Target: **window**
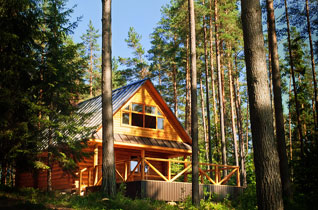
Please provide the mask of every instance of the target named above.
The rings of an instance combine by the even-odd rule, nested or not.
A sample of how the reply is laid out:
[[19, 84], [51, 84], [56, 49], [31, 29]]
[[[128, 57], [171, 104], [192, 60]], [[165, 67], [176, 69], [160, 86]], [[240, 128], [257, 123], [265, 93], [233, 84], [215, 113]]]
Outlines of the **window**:
[[155, 116], [156, 112], [156, 107], [150, 106], [145, 106], [145, 112], [148, 114], [154, 114]]
[[134, 126], [147, 128], [154, 129], [158, 129], [163, 130], [164, 128], [164, 120], [163, 115], [159, 109], [155, 106], [144, 105], [142, 104], [133, 103], [130, 105], [128, 105], [122, 109], [122, 124]]
[[159, 118], [157, 118], [158, 122], [157, 129], [164, 129], [164, 119], [162, 118], [157, 117]]
[[142, 114], [132, 113], [132, 125], [134, 126], [143, 127], [143, 116]]
[[124, 112], [122, 115], [122, 123], [125, 124], [129, 124], [129, 113]]
[[156, 127], [156, 117], [154, 116], [145, 115], [145, 127], [147, 128], [151, 128], [155, 129]]
[[139, 104], [132, 104], [132, 111], [141, 112], [143, 112], [143, 105]]
[[[134, 170], [138, 163], [138, 161], [132, 160], [130, 162], [130, 171], [132, 172]], [[138, 167], [135, 172], [139, 173], [137, 172], [139, 172], [139, 167]]]

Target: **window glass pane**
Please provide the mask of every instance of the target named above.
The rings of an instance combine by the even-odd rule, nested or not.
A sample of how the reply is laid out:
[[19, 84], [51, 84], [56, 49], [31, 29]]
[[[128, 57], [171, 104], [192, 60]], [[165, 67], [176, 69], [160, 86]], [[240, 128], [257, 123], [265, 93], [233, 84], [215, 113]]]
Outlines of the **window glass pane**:
[[133, 126], [143, 127], [143, 115], [141, 114], [132, 113], [132, 122], [131, 122]]
[[155, 130], [156, 126], [156, 117], [154, 116], [145, 115], [145, 128], [154, 128]]
[[143, 106], [140, 104], [132, 104], [132, 111], [141, 112], [143, 111]]
[[129, 124], [129, 113], [123, 113], [122, 116], [122, 123], [125, 124]]
[[129, 110], [130, 106], [128, 104], [125, 108], [125, 110]]
[[152, 106], [145, 106], [145, 112], [151, 114], [156, 114], [156, 108]]
[[158, 108], [157, 114], [161, 116], [163, 116], [161, 112], [160, 112]]
[[160, 129], [164, 129], [164, 119], [163, 118], [159, 118], [158, 116], [157, 121], [158, 121], [157, 128]]
[[[130, 161], [130, 171], [133, 172], [134, 168], [137, 166], [138, 162], [139, 161]], [[138, 167], [135, 172], [139, 172], [139, 167]]]

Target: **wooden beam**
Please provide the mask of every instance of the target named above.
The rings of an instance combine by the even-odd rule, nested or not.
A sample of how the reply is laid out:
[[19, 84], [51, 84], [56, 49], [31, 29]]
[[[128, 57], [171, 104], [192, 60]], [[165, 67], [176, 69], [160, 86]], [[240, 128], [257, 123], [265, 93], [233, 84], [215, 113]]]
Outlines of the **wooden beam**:
[[168, 169], [167, 173], [168, 175], [168, 180], [171, 180], [171, 161], [168, 161], [167, 166], [168, 166], [167, 170]]
[[172, 182], [175, 180], [188, 170], [189, 170], [190, 167], [191, 169], [192, 164], [189, 165], [178, 174], [172, 179], [169, 181]]
[[145, 161], [148, 165], [148, 166], [154, 170], [158, 175], [166, 181], [169, 182], [169, 180], [158, 170], [148, 161], [147, 160], [146, 158]]
[[94, 163], [93, 163], [95, 171], [94, 169], [95, 176], [94, 179], [94, 184], [95, 186], [98, 180], [98, 144], [96, 144], [94, 150]]
[[116, 172], [123, 181], [125, 181], [125, 180], [122, 175], [121, 175], [117, 169], [115, 169]]
[[145, 150], [141, 150], [141, 180], [144, 180], [145, 178]]
[[206, 177], [212, 184], [216, 184], [216, 182], [210, 177], [200, 168], [199, 167], [199, 171], [205, 176], [206, 176]]
[[140, 166], [141, 162], [140, 160], [137, 165], [135, 167], [132, 172], [128, 177], [127, 180], [129, 180], [134, 174], [137, 168]]
[[231, 177], [238, 169], [237, 168], [232, 171], [225, 177], [218, 183], [221, 184], [226, 181], [228, 181]]

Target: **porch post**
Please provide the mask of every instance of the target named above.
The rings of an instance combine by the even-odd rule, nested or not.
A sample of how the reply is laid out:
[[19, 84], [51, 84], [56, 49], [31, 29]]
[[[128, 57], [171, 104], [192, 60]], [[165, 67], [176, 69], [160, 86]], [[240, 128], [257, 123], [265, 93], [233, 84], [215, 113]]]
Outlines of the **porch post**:
[[145, 150], [141, 150], [141, 180], [144, 180], [145, 178]]
[[96, 143], [94, 150], [94, 164], [93, 162], [94, 166], [94, 170], [95, 174], [94, 181], [94, 185], [96, 185], [98, 181], [98, 146]]
[[[184, 182], [188, 182], [188, 180], [187, 171], [184, 175]], [[187, 155], [184, 155], [184, 161], [186, 161], [187, 157]], [[187, 166], [187, 163], [184, 163], [184, 168], [188, 167]]]

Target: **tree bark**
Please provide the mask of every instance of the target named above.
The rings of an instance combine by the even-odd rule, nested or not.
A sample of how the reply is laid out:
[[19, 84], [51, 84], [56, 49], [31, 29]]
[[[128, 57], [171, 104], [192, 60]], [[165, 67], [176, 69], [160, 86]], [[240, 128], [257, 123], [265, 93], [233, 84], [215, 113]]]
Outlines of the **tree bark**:
[[185, 122], [185, 128], [188, 134], [191, 135], [191, 113], [190, 115], [191, 109], [191, 86], [190, 77], [190, 73], [189, 48], [189, 38], [187, 35], [186, 42], [186, 79], [186, 105]]
[[[214, 117], [215, 135], [215, 139], [216, 145], [220, 145], [219, 144], [219, 135], [218, 122], [217, 103], [216, 97], [215, 82], [214, 76], [213, 57], [213, 39], [212, 26], [213, 28], [212, 19], [213, 16], [212, 11], [212, 0], [210, 0], [210, 6], [209, 8], [211, 12], [210, 17], [209, 24], [209, 28], [210, 46], [210, 53], [211, 71], [211, 80], [212, 94], [213, 112]], [[216, 146], [216, 152], [219, 153], [218, 147]], [[212, 149], [211, 151], [211, 157], [212, 155]]]
[[290, 30], [289, 19], [287, 3], [287, 1], [286, 0], [284, 1], [285, 5], [286, 21], [287, 26], [288, 42], [289, 55], [290, 61], [290, 71], [292, 76], [293, 86], [293, 90], [295, 99], [297, 124], [298, 132], [298, 140], [300, 141], [301, 147], [301, 155], [303, 158], [304, 154], [303, 135], [303, 134], [301, 126], [300, 113], [300, 109], [298, 99], [297, 88], [295, 78], [294, 69], [294, 65], [292, 53], [291, 44]]
[[219, 45], [218, 26], [218, 9], [217, 4], [218, 6], [218, 1], [216, 0], [214, 2], [215, 9], [214, 7], [215, 25], [215, 38], [216, 56], [217, 66], [218, 80], [219, 100], [219, 107], [220, 119], [221, 139], [222, 160], [222, 164], [225, 165], [227, 164], [226, 149], [225, 135], [224, 120], [224, 116], [223, 99], [223, 95], [221, 73], [221, 67], [220, 54]]
[[204, 135], [205, 149], [206, 147], [205, 152], [206, 160], [209, 161], [209, 146], [207, 130], [206, 120], [205, 113], [204, 99], [204, 95], [203, 86], [202, 77], [200, 77], [200, 88], [201, 104], [202, 119], [202, 123]]
[[247, 185], [246, 173], [245, 164], [246, 157], [245, 152], [245, 147], [243, 138], [242, 113], [241, 106], [240, 89], [239, 76], [239, 72], [237, 69], [236, 54], [235, 57], [235, 69], [236, 75], [234, 79], [233, 80], [234, 94], [236, 113], [237, 119], [238, 133], [240, 149], [240, 154], [239, 152], [240, 158], [240, 173], [241, 183], [243, 187], [246, 187]]
[[[229, 87], [230, 97], [231, 115], [231, 119], [232, 135], [234, 145], [234, 149], [235, 165], [238, 166], [239, 166], [238, 153], [237, 136], [236, 128], [235, 123], [235, 112], [234, 107], [233, 90], [232, 73], [232, 66], [231, 61], [232, 63], [231, 55], [232, 54], [228, 53], [228, 57], [229, 61], [228, 66]], [[229, 49], [231, 49], [231, 45], [229, 45]]]
[[116, 193], [115, 165], [114, 148], [113, 123], [112, 98], [112, 60], [111, 31], [111, 0], [102, 0], [102, 133], [102, 182], [101, 191], [107, 196], [114, 197]]
[[307, 28], [309, 40], [310, 50], [311, 57], [312, 75], [313, 79], [314, 89], [315, 113], [316, 111], [314, 118], [315, 116], [315, 125], [316, 131], [318, 128], [318, 103], [317, 86], [316, 77], [315, 66], [314, 53], [312, 40], [311, 29], [309, 11], [309, 5], [308, 0], [306, 0], [306, 10], [307, 24]]
[[277, 42], [276, 33], [275, 18], [274, 11], [273, 0], [266, 0], [267, 9], [268, 31], [269, 49], [271, 57], [272, 75], [272, 79], [274, 94], [275, 119], [276, 125], [276, 138], [277, 146], [279, 157], [280, 172], [283, 192], [283, 196], [287, 202], [291, 200], [291, 185], [289, 169], [287, 156], [286, 149], [285, 135], [284, 122], [283, 109], [282, 102], [281, 83], [279, 66], [279, 62]]
[[[208, 59], [207, 40], [207, 29], [206, 18], [204, 14], [203, 19], [204, 38], [204, 48], [205, 66], [205, 77], [206, 95], [206, 102], [207, 120], [207, 129], [208, 153], [208, 162], [211, 163], [212, 163], [212, 159], [211, 134], [211, 128], [210, 113], [209, 94], [209, 88], [208, 77], [209, 79], [208, 70], [208, 64], [209, 66]], [[205, 0], [203, 0], [203, 4], [205, 4]], [[211, 171], [211, 175], [212, 177], [212, 173]]]
[[188, 0], [189, 20], [190, 42], [191, 74], [191, 126], [192, 148], [192, 203], [197, 206], [199, 205], [199, 162], [198, 151], [199, 153], [198, 146], [198, 129], [197, 106], [197, 81], [196, 58], [196, 42], [195, 25], [194, 2], [193, 0]]
[[89, 69], [90, 77], [89, 85], [90, 89], [90, 97], [94, 96], [93, 95], [93, 48], [91, 45], [90, 54], [90, 71]]
[[261, 9], [259, 0], [241, 0], [241, 15], [243, 28], [244, 46], [249, 101], [251, 125], [252, 131], [252, 136], [254, 152], [254, 159], [256, 176], [256, 180], [258, 207], [259, 210], [283, 210], [284, 208], [282, 194], [281, 180], [276, 177], [280, 177], [279, 164], [279, 159], [274, 136], [273, 121], [273, 116], [268, 85], [266, 66], [266, 58], [264, 46], [264, 41], [262, 28]]

